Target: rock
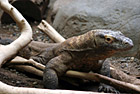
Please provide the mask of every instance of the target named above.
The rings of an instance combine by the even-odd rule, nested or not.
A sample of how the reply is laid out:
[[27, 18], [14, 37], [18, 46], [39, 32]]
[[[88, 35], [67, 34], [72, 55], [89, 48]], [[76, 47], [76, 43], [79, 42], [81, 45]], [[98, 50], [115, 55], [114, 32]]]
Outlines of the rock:
[[[51, 8], [52, 6], [53, 11], [52, 11], [55, 15], [59, 9], [64, 6], [69, 5], [72, 1], [76, 1], [74, 0], [52, 0], [49, 5]], [[51, 2], [54, 1], [56, 2]]]
[[49, 21], [49, 24], [52, 24], [52, 20], [54, 20], [54, 17], [59, 9], [60, 8], [64, 5], [66, 5], [70, 3], [70, 2], [74, 0], [50, 0], [48, 7], [48, 11], [47, 18], [46, 19], [48, 23]]
[[33, 82], [33, 85], [37, 85], [38, 83], [37, 82]]
[[[68, 1], [70, 0], [65, 0], [65, 2], [61, 2], [64, 0], [58, 0], [54, 3], [60, 3], [58, 4], [53, 4], [55, 5], [59, 5], [53, 7], [54, 11], [57, 10], [56, 13], [56, 15], [53, 22], [53, 26], [60, 34], [66, 38], [81, 34], [86, 32], [92, 29], [105, 29], [118, 30], [122, 32], [133, 40], [135, 46], [134, 46], [132, 50], [122, 53], [116, 56], [139, 56], [140, 46], [140, 22], [140, 10], [139, 12], [140, 5], [139, 0], [82, 0], [84, 1], [78, 0], [74, 0]], [[70, 3], [65, 3], [66, 1]], [[60, 6], [62, 7], [58, 7], [58, 6]]]
[[52, 9], [54, 4], [57, 0], [50, 0], [49, 3], [48, 7]]

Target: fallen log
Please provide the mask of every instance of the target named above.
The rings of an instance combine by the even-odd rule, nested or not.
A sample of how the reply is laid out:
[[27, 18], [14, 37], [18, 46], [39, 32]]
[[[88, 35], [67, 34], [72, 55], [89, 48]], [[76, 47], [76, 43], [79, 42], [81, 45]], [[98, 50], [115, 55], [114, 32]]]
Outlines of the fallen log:
[[26, 65], [10, 65], [9, 67], [13, 68], [25, 73], [25, 72], [33, 74], [40, 77], [43, 77], [43, 71], [36, 68], [32, 66]]
[[[22, 15], [24, 15], [24, 16], [27, 20], [28, 22], [32, 22], [36, 21], [40, 22], [43, 18], [46, 18], [46, 12], [49, 2], [49, 0], [9, 0], [11, 4], [19, 10]], [[14, 21], [8, 14], [4, 12], [1, 17], [1, 23], [3, 24], [7, 24], [14, 23]]]
[[45, 66], [37, 62], [32, 59], [27, 60], [27, 59], [17, 56], [15, 58], [10, 61], [10, 63], [7, 63], [6, 66], [13, 65], [29, 65], [33, 66], [38, 69], [43, 70], [44, 70]]

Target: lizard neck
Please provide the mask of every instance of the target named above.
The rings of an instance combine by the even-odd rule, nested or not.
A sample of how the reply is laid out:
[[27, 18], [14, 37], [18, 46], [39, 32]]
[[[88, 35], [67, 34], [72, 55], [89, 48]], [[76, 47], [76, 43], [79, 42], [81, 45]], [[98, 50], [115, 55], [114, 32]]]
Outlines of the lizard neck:
[[75, 49], [81, 49], [94, 48], [96, 47], [96, 44], [94, 40], [95, 40], [94, 33], [93, 32], [90, 32], [86, 33], [82, 35], [74, 37], [71, 38], [67, 40], [68, 44], [70, 47], [70, 48]]

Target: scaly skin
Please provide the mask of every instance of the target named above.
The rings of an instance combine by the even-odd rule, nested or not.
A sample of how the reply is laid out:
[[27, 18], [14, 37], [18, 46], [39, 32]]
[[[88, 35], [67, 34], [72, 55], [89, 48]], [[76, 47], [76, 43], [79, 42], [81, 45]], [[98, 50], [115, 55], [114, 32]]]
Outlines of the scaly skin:
[[[105, 30], [93, 30], [89, 32], [79, 36], [77, 36], [70, 38], [63, 42], [53, 46], [47, 48], [45, 52], [41, 53], [37, 58], [34, 58], [35, 60], [44, 64], [46, 64], [46, 68], [45, 68], [43, 77], [44, 85], [47, 88], [53, 88], [53, 89], [57, 88], [58, 84], [58, 79], [63, 75], [64, 75], [67, 70], [74, 70], [87, 72], [91, 71], [100, 73], [107, 76], [110, 76], [110, 69], [109, 65], [107, 61], [105, 61], [101, 63], [97, 62], [100, 60], [103, 60], [113, 55], [118, 52], [125, 51], [130, 49], [133, 47], [133, 43], [132, 40], [124, 36], [121, 32], [117, 31]], [[99, 88], [100, 91], [109, 92], [117, 92], [113, 87], [105, 85], [106, 84], [101, 84], [101, 86]]]

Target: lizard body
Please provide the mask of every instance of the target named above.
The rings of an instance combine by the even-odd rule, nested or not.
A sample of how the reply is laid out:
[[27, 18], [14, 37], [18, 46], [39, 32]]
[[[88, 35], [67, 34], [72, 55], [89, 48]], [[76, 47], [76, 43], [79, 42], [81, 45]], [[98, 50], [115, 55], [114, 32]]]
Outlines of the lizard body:
[[[44, 85], [47, 88], [57, 88], [58, 84], [58, 81], [59, 77], [63, 76], [67, 70], [73, 70], [87, 72], [91, 71], [100, 73], [101, 74], [106, 76], [110, 76], [110, 68], [108, 63], [106, 60], [103, 62], [99, 62], [99, 60], [103, 60], [114, 55], [116, 53], [127, 50], [131, 49], [133, 47], [133, 43], [132, 40], [127, 37], [125, 37], [122, 33], [118, 31], [104, 30], [92, 30], [82, 35], [77, 36], [70, 38], [65, 41], [61, 43], [56, 43], [50, 45], [50, 47], [48, 43], [44, 52], [44, 47], [43, 49], [39, 55], [32, 57], [35, 60], [45, 65], [46, 65], [46, 67], [44, 71], [43, 79]], [[113, 87], [103, 84], [100, 85], [99, 90], [107, 92], [116, 92], [116, 91]], [[29, 45], [34, 43], [35, 42], [31, 42]]]
[[[100, 60], [103, 60], [107, 58], [112, 56], [117, 52], [119, 52], [131, 49], [133, 47], [133, 43], [132, 40], [124, 36], [121, 32], [117, 31], [105, 30], [92, 30], [82, 35], [73, 37], [68, 39], [65, 41], [56, 45], [49, 47], [42, 53], [37, 57], [40, 57], [36, 59], [34, 58], [36, 61], [41, 62], [46, 65], [46, 68], [45, 68], [43, 77], [44, 85], [47, 88], [57, 88], [58, 84], [58, 79], [63, 75], [64, 75], [67, 70], [74, 70], [87, 72], [91, 71], [100, 73], [107, 76], [110, 76], [109, 64], [105, 61], [102, 63], [97, 62]], [[112, 91], [115, 91], [112, 87], [103, 85], [106, 87], [104, 87], [102, 86], [100, 89], [106, 88], [107, 87], [108, 89], [104, 90], [108, 92], [108, 90], [111, 88]]]

